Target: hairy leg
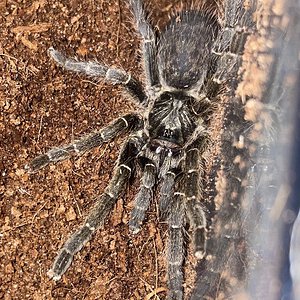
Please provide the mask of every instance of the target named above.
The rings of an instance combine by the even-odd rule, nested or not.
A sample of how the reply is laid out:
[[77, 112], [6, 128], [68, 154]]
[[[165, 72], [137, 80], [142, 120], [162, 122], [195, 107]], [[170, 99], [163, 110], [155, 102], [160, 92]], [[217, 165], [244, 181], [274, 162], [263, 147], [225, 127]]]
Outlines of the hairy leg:
[[202, 259], [205, 255], [206, 243], [206, 218], [201, 201], [202, 186], [203, 174], [203, 168], [201, 160], [201, 154], [198, 148], [192, 148], [187, 150], [185, 165], [185, 176], [184, 199], [185, 203], [184, 203], [189, 224], [190, 224], [193, 233], [194, 251], [195, 255], [198, 259]]
[[92, 235], [103, 223], [108, 214], [113, 208], [121, 193], [124, 191], [132, 172], [133, 164], [133, 160], [138, 152], [136, 142], [132, 139], [127, 142], [120, 154], [118, 162], [115, 168], [113, 177], [102, 195], [98, 199], [93, 209], [86, 219], [84, 225], [72, 234], [62, 247], [57, 256], [52, 267], [48, 273], [49, 277], [56, 281], [59, 280], [69, 267], [75, 254], [80, 251], [85, 244], [91, 239]]
[[153, 86], [159, 83], [158, 71], [156, 57], [156, 35], [152, 27], [147, 19], [147, 16], [143, 6], [143, 1], [139, 0], [129, 0], [130, 5], [136, 22], [137, 28], [142, 38], [142, 49], [144, 60], [145, 71], [147, 83], [148, 85]]
[[134, 207], [132, 211], [131, 216], [129, 223], [129, 227], [131, 232], [135, 234], [139, 232], [145, 217], [145, 213], [148, 208], [150, 204], [151, 199], [153, 196], [153, 188], [155, 184], [157, 174], [155, 165], [150, 161], [145, 164], [145, 165], [141, 182], [141, 186], [138, 194], [136, 197]]
[[220, 84], [228, 81], [233, 73], [236, 74], [240, 66], [245, 43], [248, 36], [253, 30], [254, 26], [252, 15], [255, 8], [255, 0], [250, 0], [248, 7], [250, 9], [245, 9], [245, 0], [238, 0], [236, 1], [226, 0], [224, 4], [225, 10], [225, 21], [223, 25], [223, 28], [220, 32], [213, 48], [213, 54], [220, 58], [217, 65], [217, 69], [213, 77], [213, 82]]
[[137, 102], [142, 103], [146, 100], [146, 95], [142, 86], [140, 82], [133, 78], [131, 75], [120, 69], [108, 67], [95, 61], [80, 61], [76, 59], [67, 57], [63, 54], [53, 48], [49, 48], [48, 52], [54, 61], [65, 69], [71, 71], [84, 74], [96, 78], [103, 78], [112, 83], [113, 84], [119, 84], [124, 86]]
[[159, 210], [161, 217], [165, 218], [165, 217], [167, 213], [167, 209], [170, 201], [173, 196], [173, 192], [175, 181], [176, 174], [175, 171], [169, 170], [162, 178], [162, 183], [160, 189], [159, 209]]
[[182, 269], [184, 258], [184, 237], [185, 215], [183, 203], [184, 194], [180, 192], [175, 192], [171, 203], [167, 222], [169, 227], [168, 229], [169, 235], [169, 240], [167, 248], [167, 256], [168, 270], [167, 268], [168, 280], [169, 293], [167, 299], [172, 300], [183, 300], [183, 273]]
[[71, 144], [57, 148], [51, 149], [46, 153], [39, 156], [35, 158], [27, 165], [25, 167], [31, 174], [46, 166], [51, 163], [54, 163], [69, 158], [72, 153], [79, 155], [81, 155], [85, 152], [102, 145], [103, 143], [111, 140], [121, 133], [127, 130], [133, 130], [140, 121], [138, 116], [134, 114], [129, 114], [124, 116], [113, 121], [112, 123], [98, 131], [85, 136]]

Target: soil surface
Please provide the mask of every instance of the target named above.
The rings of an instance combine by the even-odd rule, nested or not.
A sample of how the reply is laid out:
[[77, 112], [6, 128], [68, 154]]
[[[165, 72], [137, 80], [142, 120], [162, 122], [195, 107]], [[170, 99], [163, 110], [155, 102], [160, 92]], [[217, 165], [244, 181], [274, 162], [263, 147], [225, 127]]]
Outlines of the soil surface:
[[[124, 1], [93, 0], [87, 1], [56, 1], [52, 0], [22, 1], [7, 0], [0, 3], [0, 196], [0, 269], [0, 299], [136, 299], [164, 299], [166, 294], [165, 257], [165, 231], [159, 223], [155, 202], [152, 206], [142, 231], [136, 236], [130, 235], [127, 224], [138, 182], [127, 191], [126, 198], [121, 199], [104, 226], [76, 257], [66, 274], [56, 283], [46, 276], [61, 245], [71, 232], [80, 225], [94, 202], [93, 197], [102, 193], [111, 176], [112, 170], [124, 137], [116, 140], [79, 158], [74, 158], [51, 166], [29, 176], [23, 168], [31, 159], [53, 147], [68, 143], [84, 134], [100, 128], [115, 118], [135, 108], [119, 87], [96, 81], [62, 70], [48, 56], [47, 49], [52, 46], [70, 56], [76, 56], [80, 59], [95, 59], [124, 69], [142, 80], [138, 37], [131, 22], [132, 18]], [[161, 1], [158, 5], [151, 1], [149, 5], [156, 20], [167, 16], [178, 1]]]

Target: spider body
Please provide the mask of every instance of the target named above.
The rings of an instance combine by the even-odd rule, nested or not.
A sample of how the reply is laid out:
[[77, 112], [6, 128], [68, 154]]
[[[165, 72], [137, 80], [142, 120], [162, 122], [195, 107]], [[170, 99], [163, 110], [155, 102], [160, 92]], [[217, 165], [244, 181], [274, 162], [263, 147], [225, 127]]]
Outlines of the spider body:
[[[161, 33], [156, 32], [149, 22], [141, 0], [129, 1], [142, 41], [142, 50], [146, 81], [145, 86], [122, 70], [108, 67], [100, 63], [88, 61], [80, 61], [66, 57], [58, 51], [50, 47], [49, 54], [57, 63], [66, 69], [99, 78], [104, 78], [114, 84], [122, 84], [145, 111], [139, 114], [133, 113], [123, 116], [102, 129], [61, 148], [55, 148], [34, 159], [27, 167], [32, 173], [51, 163], [68, 158], [72, 153], [80, 155], [89, 150], [111, 140], [116, 136], [125, 132], [130, 133], [117, 161], [111, 181], [97, 201], [82, 227], [72, 234], [62, 247], [48, 275], [55, 280], [59, 280], [69, 267], [74, 256], [91, 237], [104, 221], [125, 189], [130, 178], [136, 175], [136, 165], [142, 170], [140, 187], [131, 215], [129, 226], [132, 233], [138, 233], [145, 218], [145, 214], [153, 197], [156, 187], [158, 191], [160, 215], [168, 222], [169, 239], [167, 249], [169, 299], [183, 299], [183, 290], [184, 234], [187, 223], [192, 232], [194, 253], [199, 260], [205, 256], [207, 222], [202, 197], [203, 167], [204, 163], [203, 154], [210, 140], [208, 130], [210, 116], [216, 96], [224, 80], [224, 67], [232, 70], [235, 65], [238, 55], [229, 51], [233, 36], [227, 33], [232, 31], [232, 24], [222, 29], [216, 17], [210, 12], [203, 10], [192, 10], [182, 11], [176, 14]], [[226, 16], [229, 18], [234, 6]], [[220, 46], [220, 39], [225, 44]]]

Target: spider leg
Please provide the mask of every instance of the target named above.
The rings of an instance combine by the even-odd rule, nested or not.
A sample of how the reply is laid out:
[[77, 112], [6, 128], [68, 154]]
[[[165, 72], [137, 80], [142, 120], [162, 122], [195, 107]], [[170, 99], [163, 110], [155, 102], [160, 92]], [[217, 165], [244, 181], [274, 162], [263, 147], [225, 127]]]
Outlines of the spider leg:
[[247, 37], [251, 32], [251, 28], [253, 28], [254, 24], [251, 16], [255, 10], [253, 4], [254, 6], [254, 0], [249, 1], [253, 2], [250, 10], [249, 5], [247, 10], [244, 5], [245, 0], [240, 0], [234, 1], [226, 0], [224, 5], [225, 7], [225, 19], [223, 28], [220, 33], [215, 43], [213, 52], [220, 55], [225, 52], [229, 52], [237, 54], [243, 54], [245, 42]]
[[129, 224], [130, 231], [134, 234], [139, 233], [140, 227], [143, 222], [145, 217], [145, 213], [148, 208], [150, 204], [150, 201], [153, 195], [153, 188], [155, 184], [157, 174], [155, 165], [150, 161], [145, 164], [145, 165], [141, 182], [141, 186], [138, 194], [135, 200], [134, 208], [133, 208], [130, 219]]
[[49, 277], [56, 281], [59, 280], [69, 267], [75, 254], [80, 251], [85, 244], [89, 241], [92, 235], [103, 223], [105, 219], [114, 206], [121, 193], [124, 191], [132, 172], [134, 158], [138, 152], [137, 148], [139, 145], [133, 136], [125, 145], [120, 154], [118, 162], [115, 168], [113, 177], [102, 195], [98, 199], [93, 209], [86, 219], [84, 225], [74, 233], [70, 237], [64, 244], [56, 258], [52, 267], [48, 273]]
[[142, 48], [144, 60], [144, 64], [147, 82], [151, 87], [159, 83], [158, 69], [157, 65], [156, 56], [156, 36], [155, 32], [153, 28], [147, 19], [147, 16], [143, 6], [143, 1], [139, 0], [129, 0], [130, 5], [136, 22], [137, 28], [142, 38]]
[[143, 103], [146, 99], [146, 95], [142, 86], [141, 83], [123, 70], [115, 68], [111, 68], [99, 63], [95, 61], [80, 61], [76, 59], [66, 57], [65, 55], [51, 47], [48, 49], [48, 53], [57, 64], [61, 66], [65, 69], [71, 71], [84, 74], [96, 78], [103, 78], [114, 84], [118, 84], [123, 85], [134, 98], [136, 100], [140, 103]]
[[183, 299], [183, 276], [182, 267], [184, 259], [184, 228], [185, 224], [184, 215], [184, 194], [180, 192], [175, 192], [172, 200], [169, 206], [168, 222], [168, 226], [169, 238], [167, 250], [168, 270], [167, 269], [168, 279], [168, 284], [169, 290], [168, 299], [173, 300], [179, 300]]
[[202, 206], [199, 200], [201, 199], [201, 193], [202, 187], [201, 180], [203, 176], [203, 168], [200, 157], [200, 152], [198, 148], [192, 148], [187, 151], [186, 157], [185, 172], [185, 187], [184, 191], [185, 197], [185, 207], [187, 216], [189, 223], [193, 230], [194, 250], [196, 258], [201, 259], [203, 258], [205, 253], [206, 247], [206, 217]]
[[172, 192], [174, 187], [176, 174], [175, 171], [171, 170], [169, 170], [162, 178], [162, 183], [160, 189], [160, 190], [159, 211], [161, 216], [164, 218], [167, 212], [167, 209], [172, 196]]
[[50, 150], [46, 153], [39, 156], [33, 159], [25, 168], [31, 173], [35, 172], [51, 163], [53, 163], [69, 158], [71, 153], [75, 153], [78, 155], [82, 155], [83, 153], [101, 145], [105, 142], [108, 142], [127, 129], [131, 130], [136, 127], [140, 121], [139, 117], [135, 114], [131, 113], [117, 119], [107, 126], [98, 131], [85, 136], [71, 144], [64, 146], [60, 148], [55, 148]]
[[225, 7], [225, 23], [217, 38], [213, 48], [213, 54], [220, 57], [217, 65], [217, 69], [214, 75], [213, 82], [220, 84], [229, 80], [229, 74], [237, 73], [241, 61], [245, 43], [248, 36], [253, 30], [254, 26], [254, 22], [252, 20], [252, 16], [255, 6], [255, 0], [251, 0], [247, 10], [244, 6], [245, 0], [238, 0], [236, 1], [226, 0], [224, 5]]

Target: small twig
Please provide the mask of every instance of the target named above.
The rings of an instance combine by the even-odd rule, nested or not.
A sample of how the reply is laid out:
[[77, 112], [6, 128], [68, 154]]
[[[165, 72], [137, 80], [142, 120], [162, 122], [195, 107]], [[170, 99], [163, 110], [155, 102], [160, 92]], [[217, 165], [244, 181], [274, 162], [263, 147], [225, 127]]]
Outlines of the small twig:
[[28, 196], [32, 196], [32, 194], [31, 194], [24, 189], [22, 188], [18, 188], [18, 191], [22, 194], [27, 194]]
[[74, 135], [74, 123], [72, 120], [71, 131], [71, 140], [74, 145], [75, 140]]
[[116, 276], [112, 278], [105, 282], [104, 281], [104, 285], [106, 285], [110, 283], [116, 279], [118, 278]]
[[98, 87], [100, 86], [101, 87], [101, 85], [99, 85], [99, 84], [89, 80], [83, 79], [82, 82], [87, 83], [93, 84], [94, 85]]
[[107, 149], [109, 145], [109, 143], [106, 143], [103, 150], [100, 154], [101, 155], [97, 156], [97, 161], [99, 161], [105, 154], [106, 152], [107, 154]]
[[155, 289], [150, 293], [145, 296], [144, 300], [150, 300], [153, 296], [157, 297], [158, 300], [161, 299], [156, 295], [159, 293], [163, 292], [167, 292], [167, 289], [163, 287], [159, 287], [161, 288], [157, 288]]
[[[155, 239], [153, 239], [154, 250], [155, 256], [155, 292], [158, 288], [158, 264], [157, 251], [156, 246]], [[155, 298], [158, 299], [158, 297], [159, 296], [155, 295]]]
[[37, 144], [39, 140], [41, 134], [42, 126], [43, 118], [43, 114], [40, 119], [39, 125], [39, 129], [38, 134], [36, 140], [35, 144], [36, 143]]
[[80, 217], [82, 217], [82, 213], [79, 206], [77, 201], [74, 195], [74, 192], [72, 187], [70, 184], [70, 189], [72, 194], [73, 200], [74, 201], [78, 211]]
[[139, 261], [139, 258], [141, 254], [144, 249], [145, 246], [146, 248], [146, 246], [152, 238], [151, 235], [147, 240], [142, 246], [140, 252], [139, 252], [137, 257]]
[[0, 53], [0, 56], [3, 56], [13, 60], [17, 61], [18, 59], [14, 57], [4, 53]]
[[120, 0], [118, 0], [118, 14], [119, 14], [118, 18], [118, 22], [117, 37], [116, 41], [117, 51], [117, 57], [119, 57], [119, 38], [121, 23], [121, 13]]
[[41, 206], [35, 213], [32, 218], [31, 222], [31, 226], [33, 224], [35, 219], [40, 212], [46, 205], [48, 202], [49, 201], [45, 201]]

